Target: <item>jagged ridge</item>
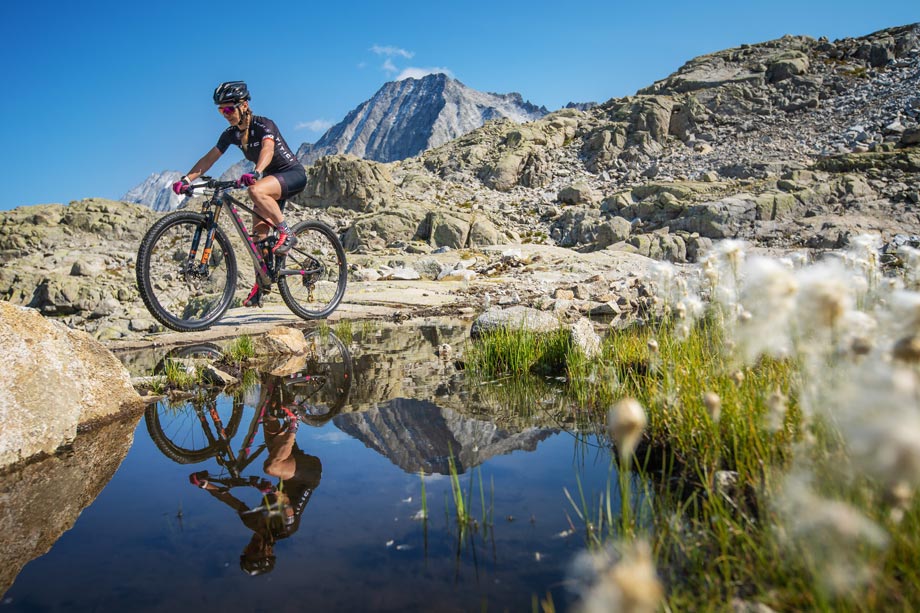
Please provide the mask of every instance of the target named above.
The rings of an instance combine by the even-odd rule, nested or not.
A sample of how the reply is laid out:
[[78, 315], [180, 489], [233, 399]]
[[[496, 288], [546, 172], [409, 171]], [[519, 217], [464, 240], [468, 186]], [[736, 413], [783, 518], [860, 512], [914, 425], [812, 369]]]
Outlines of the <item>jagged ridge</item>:
[[303, 144], [298, 151], [297, 156], [306, 166], [326, 155], [346, 153], [374, 161], [388, 162], [407, 158], [450, 141], [482, 125], [488, 120], [503, 117], [519, 122], [531, 121], [547, 114], [547, 110], [524, 101], [519, 93], [497, 94], [477, 91], [443, 74], [432, 74], [419, 79], [410, 78], [385, 84], [373, 97], [348, 113], [344, 120], [326, 132], [316, 144]]

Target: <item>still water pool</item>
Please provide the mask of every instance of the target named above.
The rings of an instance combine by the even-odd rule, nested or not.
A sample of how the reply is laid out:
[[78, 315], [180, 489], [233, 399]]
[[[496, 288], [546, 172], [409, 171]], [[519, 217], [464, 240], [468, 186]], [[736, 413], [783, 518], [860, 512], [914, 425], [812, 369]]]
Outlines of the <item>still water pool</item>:
[[[614, 475], [605, 441], [574, 426], [567, 406], [548, 398], [527, 407], [502, 407], [495, 392], [503, 383], [471, 385], [460, 366], [467, 329], [457, 325], [365, 330], [332, 347], [337, 357], [285, 368], [267, 367], [244, 392], [165, 401], [150, 406], [136, 426], [129, 451], [99, 494], [45, 554], [26, 563], [2, 598], [0, 611], [408, 611], [531, 610], [536, 599], [551, 598], [558, 611], [575, 603], [570, 574], [573, 559], [584, 549], [584, 528], [563, 490], [576, 497], [580, 486], [594, 502]], [[458, 506], [467, 510], [470, 521], [458, 521]], [[458, 484], [464, 501], [458, 504], [453, 484]], [[27, 515], [53, 511], [35, 508]]]

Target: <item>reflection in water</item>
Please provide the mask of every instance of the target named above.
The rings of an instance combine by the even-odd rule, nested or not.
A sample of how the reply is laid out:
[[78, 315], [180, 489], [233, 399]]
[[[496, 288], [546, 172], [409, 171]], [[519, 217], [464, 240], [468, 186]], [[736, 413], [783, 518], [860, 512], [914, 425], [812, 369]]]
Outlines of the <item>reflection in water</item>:
[[69, 448], [52, 456], [17, 467], [0, 475], [0, 577], [0, 595], [4, 594], [25, 564], [48, 551], [62, 534], [71, 529], [81, 514], [96, 498], [118, 469], [131, 446], [137, 417], [116, 420], [103, 426], [90, 434], [78, 436]]
[[457, 472], [462, 473], [496, 455], [506, 454], [516, 450], [533, 451], [538, 443], [559, 430], [547, 428], [527, 428], [520, 432], [499, 428], [494, 422], [475, 419], [427, 401], [407, 399], [395, 399], [381, 406], [358, 412], [338, 415], [333, 421], [337, 427], [386, 457], [406, 472], [415, 473], [419, 472], [449, 474], [449, 456], [453, 456]]
[[[36, 543], [29, 555], [3, 557], [16, 562], [6, 584], [23, 562], [51, 546], [51, 551], [28, 564], [2, 599], [4, 611], [77, 610], [189, 611], [213, 610], [286, 610], [292, 607], [291, 594], [297, 594], [297, 608], [316, 610], [530, 610], [533, 599], [550, 594], [559, 612], [571, 605], [564, 590], [565, 572], [574, 554], [583, 547], [582, 528], [563, 492], [583, 491], [590, 511], [597, 511], [598, 494], [610, 495], [614, 514], [619, 507], [617, 480], [606, 442], [575, 422], [568, 404], [552, 390], [526, 385], [523, 394], [507, 380], [494, 385], [472, 385], [454, 360], [445, 360], [435, 348], [447, 344], [462, 357], [469, 326], [451, 325], [427, 329], [384, 325], [364, 327], [347, 336], [348, 352], [333, 335], [310, 336], [312, 348], [304, 360], [262, 366], [260, 379], [238, 395], [201, 393], [190, 399], [164, 401], [150, 409], [123, 464], [118, 453], [96, 454], [73, 467], [69, 457], [57, 458], [74, 476], [55, 484], [55, 497], [39, 498], [31, 494], [40, 484], [18, 479], [0, 491], [22, 497], [21, 511], [12, 516], [0, 501], [0, 527], [22, 524], [22, 530], [5, 533], [3, 553], [31, 540]], [[87, 465], [115, 468], [122, 465], [90, 508], [74, 511], [66, 525], [55, 520], [65, 501], [81, 498], [66, 486], [90, 479]], [[443, 477], [451, 452], [464, 476], [459, 480], [468, 519], [461, 522], [451, 479]], [[187, 360], [213, 356], [214, 346], [173, 351], [170, 359]], [[146, 375], [162, 361], [162, 354], [144, 357]], [[551, 433], [559, 423], [578, 437]], [[252, 579], [247, 574], [271, 569], [270, 575]], [[49, 523], [62, 526], [45, 539]], [[53, 548], [50, 541], [73, 524]], [[45, 466], [32, 479], [46, 479]]]
[[[304, 509], [321, 480], [322, 466], [320, 459], [301, 450], [295, 437], [301, 422], [318, 427], [329, 421], [345, 406], [353, 377], [350, 354], [336, 335], [314, 333], [307, 336], [309, 350], [305, 355], [266, 367], [269, 372], [263, 372], [259, 395], [248, 430], [235, 447], [234, 440], [246, 408], [240, 396], [221, 403], [216, 392], [203, 393], [188, 401], [176, 404], [164, 401], [148, 408], [145, 417], [150, 437], [163, 454], [181, 464], [199, 463], [213, 457], [221, 470], [214, 472], [203, 470], [190, 473], [188, 481], [236, 511], [242, 521], [253, 533], [240, 558], [240, 568], [252, 576], [272, 571], [275, 563], [274, 547], [276, 542], [297, 532]], [[201, 345], [184, 348], [164, 360], [210, 357], [211, 347]], [[254, 462], [263, 455], [262, 470], [265, 476], [245, 474]], [[246, 502], [247, 494], [254, 497], [254, 502]]]

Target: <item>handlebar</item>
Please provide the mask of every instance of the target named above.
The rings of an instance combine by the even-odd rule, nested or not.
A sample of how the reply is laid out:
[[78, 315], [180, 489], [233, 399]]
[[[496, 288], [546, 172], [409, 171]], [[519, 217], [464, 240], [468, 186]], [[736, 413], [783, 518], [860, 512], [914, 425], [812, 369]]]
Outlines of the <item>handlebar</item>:
[[234, 180], [228, 181], [222, 181], [205, 176], [203, 176], [195, 181], [202, 180], [204, 181], [190, 184], [186, 192], [188, 196], [194, 195], [194, 190], [199, 189], [213, 189], [217, 190], [232, 189], [240, 188], [239, 182]]

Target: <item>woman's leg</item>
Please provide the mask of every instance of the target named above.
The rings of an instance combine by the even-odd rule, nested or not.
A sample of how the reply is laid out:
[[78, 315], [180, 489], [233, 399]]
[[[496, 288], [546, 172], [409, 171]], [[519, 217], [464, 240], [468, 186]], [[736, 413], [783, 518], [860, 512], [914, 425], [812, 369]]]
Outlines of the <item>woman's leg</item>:
[[[248, 191], [253, 202], [256, 213], [269, 220], [276, 227], [284, 222], [284, 217], [278, 205], [278, 201], [282, 196], [282, 187], [278, 179], [270, 175], [264, 177], [250, 187]], [[254, 221], [253, 232], [260, 240], [266, 237], [271, 229], [268, 224], [255, 218]]]

